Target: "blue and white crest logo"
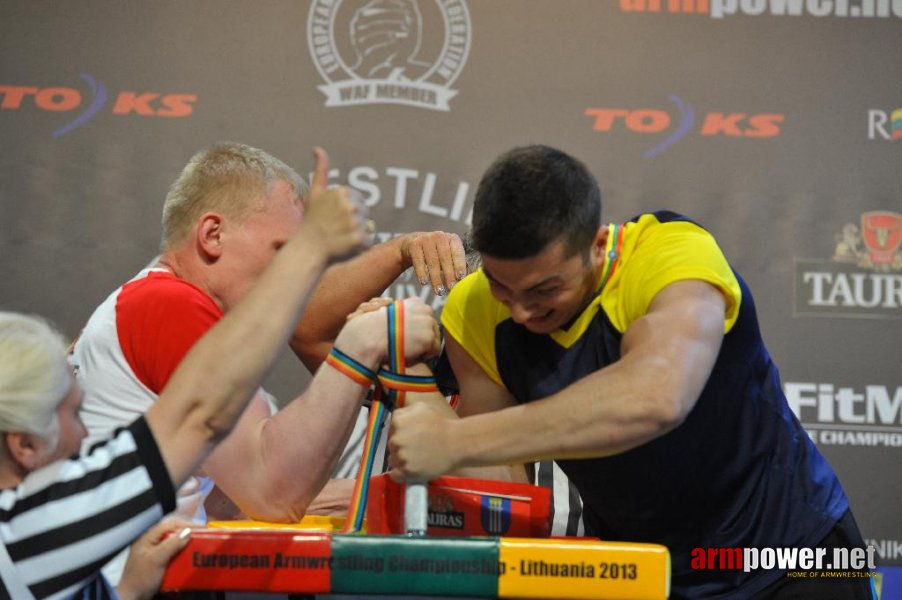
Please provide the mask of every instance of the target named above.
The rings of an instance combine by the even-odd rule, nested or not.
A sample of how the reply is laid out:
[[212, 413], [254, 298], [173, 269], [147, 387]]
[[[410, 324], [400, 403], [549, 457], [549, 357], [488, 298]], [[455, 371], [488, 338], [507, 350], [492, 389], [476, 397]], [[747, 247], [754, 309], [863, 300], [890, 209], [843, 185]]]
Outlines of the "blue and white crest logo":
[[326, 97], [326, 107], [374, 104], [397, 104], [443, 111], [450, 111], [449, 102], [458, 92], [450, 87], [459, 75], [467, 59], [471, 41], [471, 27], [468, 9], [464, 0], [314, 0], [309, 11], [307, 31], [311, 57], [325, 84], [318, 87]]
[[510, 499], [492, 496], [482, 496], [481, 503], [481, 521], [484, 531], [491, 535], [504, 535], [508, 530], [511, 524], [511, 516], [510, 512], [511, 504]]

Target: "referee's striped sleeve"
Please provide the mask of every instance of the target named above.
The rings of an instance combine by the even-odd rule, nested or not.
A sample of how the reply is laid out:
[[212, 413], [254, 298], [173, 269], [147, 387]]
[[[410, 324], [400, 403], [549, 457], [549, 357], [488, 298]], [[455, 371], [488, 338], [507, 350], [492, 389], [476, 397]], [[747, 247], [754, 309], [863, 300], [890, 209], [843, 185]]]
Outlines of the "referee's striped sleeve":
[[136, 442], [137, 452], [149, 474], [152, 483], [152, 487], [156, 492], [164, 513], [172, 512], [176, 507], [176, 490], [166, 467], [155, 439], [143, 415], [132, 423], [129, 427]]
[[90, 597], [105, 597], [110, 588], [100, 576], [100, 569], [112, 556], [135, 540], [147, 528], [175, 507], [175, 490], [153, 436], [142, 416], [128, 427], [118, 430], [111, 440], [94, 448], [89, 454], [55, 462], [31, 473], [15, 488], [0, 490], [0, 539], [13, 567], [3, 572], [4, 585], [0, 597], [9, 596], [14, 584], [27, 586], [33, 595], [40, 598], [60, 598], [81, 597], [83, 591]]

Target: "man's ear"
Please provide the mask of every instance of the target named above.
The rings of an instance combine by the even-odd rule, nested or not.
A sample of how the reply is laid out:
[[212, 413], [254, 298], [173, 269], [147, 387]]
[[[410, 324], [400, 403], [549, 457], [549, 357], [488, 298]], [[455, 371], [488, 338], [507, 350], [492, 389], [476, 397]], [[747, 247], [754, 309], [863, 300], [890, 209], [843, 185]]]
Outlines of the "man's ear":
[[223, 217], [217, 213], [207, 212], [202, 215], [199, 220], [197, 226], [197, 243], [199, 251], [210, 260], [215, 260], [219, 258], [222, 252]]
[[4, 441], [7, 450], [12, 460], [26, 473], [36, 469], [39, 465], [42, 459], [46, 441], [34, 434], [26, 432], [4, 432]]
[[592, 259], [596, 266], [600, 266], [604, 263], [605, 251], [609, 233], [608, 225], [604, 224], [597, 229], [593, 243], [594, 251], [593, 249]]

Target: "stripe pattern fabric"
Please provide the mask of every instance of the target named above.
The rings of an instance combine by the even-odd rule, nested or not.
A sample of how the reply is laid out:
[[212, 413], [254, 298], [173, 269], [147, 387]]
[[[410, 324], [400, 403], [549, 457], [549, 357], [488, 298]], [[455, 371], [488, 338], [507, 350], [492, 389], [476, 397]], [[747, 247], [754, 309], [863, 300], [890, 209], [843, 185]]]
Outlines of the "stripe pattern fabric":
[[127, 428], [121, 430], [108, 442], [95, 448], [89, 455], [56, 462], [30, 474], [16, 487], [0, 491], [0, 538], [10, 558], [12, 569], [4, 570], [1, 597], [11, 597], [8, 590], [15, 589], [8, 579], [15, 577], [38, 598], [95, 598], [118, 597], [99, 573], [102, 565], [175, 506], [175, 492], [158, 449], [146, 422], [141, 418]]

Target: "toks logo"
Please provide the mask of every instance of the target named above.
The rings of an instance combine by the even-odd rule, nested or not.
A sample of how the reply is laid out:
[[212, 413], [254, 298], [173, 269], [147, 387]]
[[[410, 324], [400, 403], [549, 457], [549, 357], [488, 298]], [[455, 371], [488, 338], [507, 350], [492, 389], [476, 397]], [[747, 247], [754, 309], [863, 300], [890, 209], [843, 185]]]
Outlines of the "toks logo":
[[836, 236], [836, 242], [832, 261], [809, 261], [796, 259], [794, 312], [799, 315], [902, 318], [902, 214], [889, 211], [871, 211], [861, 214], [859, 223], [847, 223]]
[[[83, 125], [98, 114], [107, 103], [108, 97], [106, 86], [87, 73], [81, 73], [81, 78], [90, 88], [90, 98], [87, 103], [78, 89], [60, 86], [41, 88], [30, 86], [0, 85], [0, 110], [19, 110], [31, 106], [50, 112], [72, 112], [87, 104], [79, 114], [53, 132], [53, 137], [60, 137]], [[197, 99], [197, 95], [187, 94], [165, 94], [154, 92], [121, 91], [116, 95], [111, 111], [114, 115], [135, 115], [151, 117], [187, 117], [193, 113], [193, 105]]]
[[[634, 133], [645, 134], [663, 134], [669, 132], [666, 138], [644, 153], [644, 158], [649, 159], [664, 152], [690, 133], [696, 124], [696, 112], [694, 107], [673, 94], [669, 98], [676, 107], [678, 113], [676, 126], [670, 113], [660, 109], [650, 108], [631, 109], [615, 108], [586, 108], [585, 115], [594, 119], [593, 130], [601, 132], [609, 132], [619, 129], [625, 129]], [[780, 125], [784, 120], [784, 114], [762, 113], [758, 114], [738, 113], [708, 112], [701, 121], [698, 131], [701, 136], [724, 136], [744, 138], [765, 138], [774, 137], [780, 134]]]
[[314, 0], [309, 10], [307, 29], [310, 53], [316, 67], [326, 84], [318, 87], [326, 96], [326, 107], [372, 104], [397, 104], [449, 112], [449, 102], [458, 92], [449, 87], [457, 79], [468, 57], [471, 40], [471, 25], [467, 5], [464, 0]]

